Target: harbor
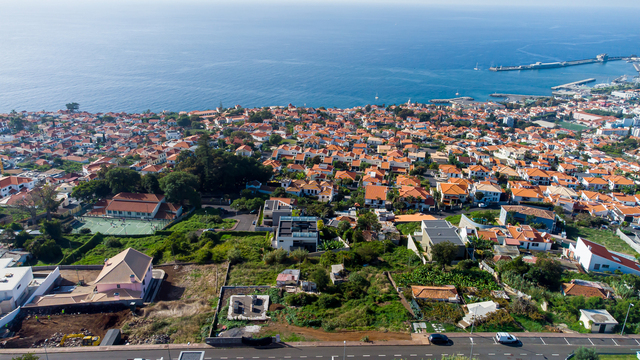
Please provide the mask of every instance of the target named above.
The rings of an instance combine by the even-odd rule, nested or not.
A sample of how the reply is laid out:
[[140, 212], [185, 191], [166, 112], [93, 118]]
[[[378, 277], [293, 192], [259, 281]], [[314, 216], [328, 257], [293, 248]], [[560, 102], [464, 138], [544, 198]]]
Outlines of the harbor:
[[460, 97], [445, 99], [433, 99], [429, 100], [430, 102], [435, 104], [438, 103], [450, 103], [463, 102], [467, 102], [474, 101], [474, 98], [466, 96], [462, 96], [464, 97]]
[[604, 63], [611, 61], [627, 60], [636, 57], [636, 55], [625, 56], [609, 57], [608, 54], [598, 54], [595, 58], [569, 61], [563, 61], [547, 63], [537, 62], [529, 65], [507, 66], [490, 67], [490, 70], [495, 72], [502, 71], [534, 70], [558, 68], [596, 63]]

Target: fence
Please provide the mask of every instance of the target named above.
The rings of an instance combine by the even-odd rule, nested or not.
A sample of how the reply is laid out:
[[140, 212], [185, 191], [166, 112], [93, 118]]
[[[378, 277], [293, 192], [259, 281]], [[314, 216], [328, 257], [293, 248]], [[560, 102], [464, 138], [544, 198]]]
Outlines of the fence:
[[625, 234], [618, 228], [617, 230], [616, 228], [616, 234], [624, 241], [635, 250], [635, 251], [640, 253], [640, 245], [633, 240], [632, 238]]
[[392, 285], [399, 295], [401, 302], [403, 305], [412, 316], [413, 318], [417, 318], [415, 313], [413, 309], [409, 303], [406, 299], [404, 295], [397, 286], [390, 273], [385, 271], [384, 273], [388, 278]]
[[411, 250], [420, 258], [424, 265], [427, 261], [422, 252], [417, 246], [412, 236], [408, 234], [407, 239], [407, 248]]

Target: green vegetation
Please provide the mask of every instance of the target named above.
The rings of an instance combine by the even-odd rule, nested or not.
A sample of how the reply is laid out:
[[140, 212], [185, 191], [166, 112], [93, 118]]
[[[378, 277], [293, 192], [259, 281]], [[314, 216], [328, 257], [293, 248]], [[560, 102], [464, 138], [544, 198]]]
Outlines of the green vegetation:
[[427, 286], [432, 285], [436, 286], [445, 285], [453, 285], [458, 288], [473, 287], [480, 289], [499, 290], [500, 286], [495, 282], [492, 276], [488, 272], [475, 268], [467, 270], [453, 269], [448, 272], [443, 272], [440, 268], [430, 264], [425, 264], [412, 271], [413, 272], [394, 275], [398, 286], [423, 285]]
[[[410, 235], [417, 231], [421, 230], [421, 223], [419, 222], [411, 222], [407, 223], [404, 223], [396, 225], [396, 228], [404, 235]], [[458, 224], [460, 220], [458, 218]]]
[[220, 212], [218, 209], [208, 208], [203, 209], [198, 209], [180, 222], [172, 226], [169, 230], [176, 231], [182, 231], [182, 232], [213, 228], [216, 229], [231, 229], [235, 224], [237, 220], [229, 219], [221, 219]]
[[[480, 211], [475, 211], [465, 214], [468, 218], [475, 222], [483, 224], [487, 224], [498, 225], [496, 220], [499, 216], [500, 212], [499, 210], [478, 210]], [[458, 226], [461, 220], [461, 215], [453, 215], [445, 218], [445, 220], [449, 221], [452, 225]]]

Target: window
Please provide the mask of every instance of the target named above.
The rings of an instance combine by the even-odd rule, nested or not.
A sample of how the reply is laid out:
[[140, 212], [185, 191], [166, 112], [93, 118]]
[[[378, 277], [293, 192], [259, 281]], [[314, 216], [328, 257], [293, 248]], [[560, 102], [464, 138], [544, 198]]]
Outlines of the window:
[[20, 289], [21, 285], [22, 284], [18, 284], [18, 287], [17, 285], [16, 289]]
[[534, 243], [531, 244], [532, 247], [538, 247], [539, 245], [539, 244], [534, 242]]
[[594, 266], [594, 270], [599, 270], [600, 268], [600, 264], [595, 264]]
[[609, 268], [609, 265], [603, 264], [602, 267], [603, 269], [608, 268]]
[[120, 284], [117, 284], [117, 288], [120, 288], [121, 287]]

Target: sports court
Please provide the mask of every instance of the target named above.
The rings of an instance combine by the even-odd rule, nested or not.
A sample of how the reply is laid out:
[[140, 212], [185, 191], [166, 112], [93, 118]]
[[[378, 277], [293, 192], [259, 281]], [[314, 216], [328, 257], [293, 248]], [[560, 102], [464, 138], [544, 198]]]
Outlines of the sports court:
[[85, 228], [89, 228], [92, 234], [99, 232], [103, 234], [116, 235], [132, 235], [153, 234], [157, 230], [161, 229], [170, 221], [166, 220], [147, 220], [131, 219], [111, 218], [89, 217], [76, 217], [76, 221], [73, 222], [74, 233], [79, 233], [80, 229]]

